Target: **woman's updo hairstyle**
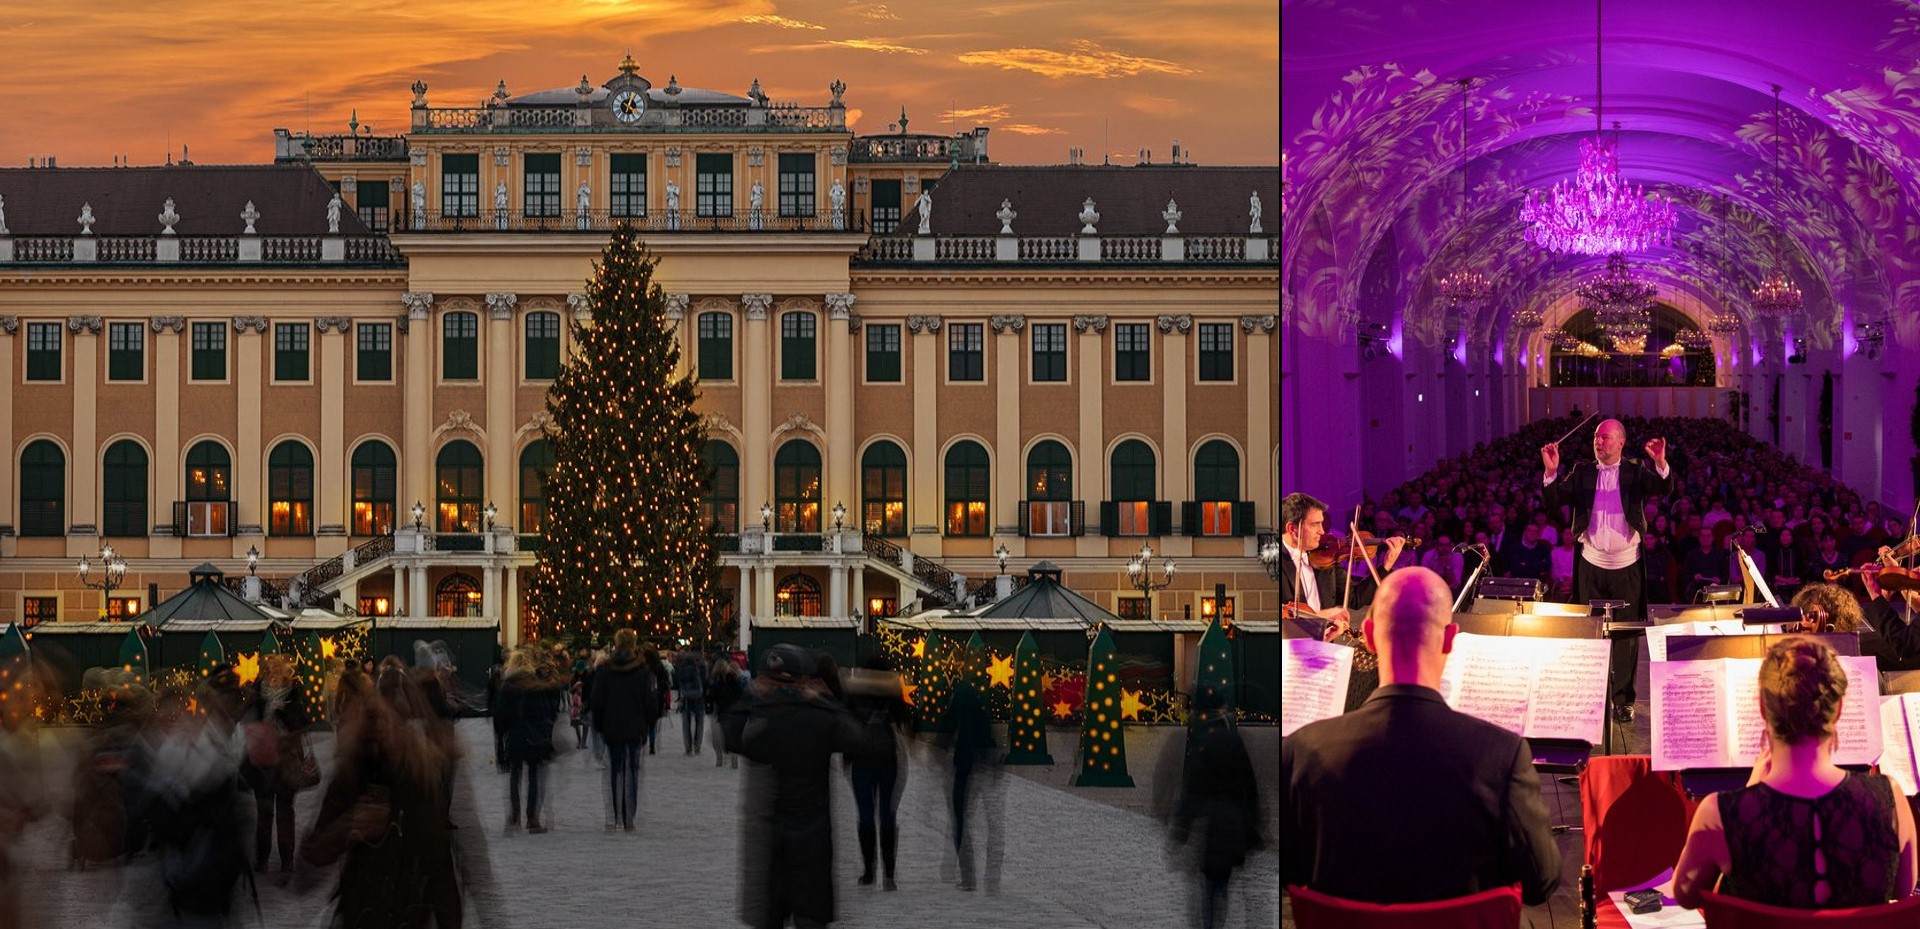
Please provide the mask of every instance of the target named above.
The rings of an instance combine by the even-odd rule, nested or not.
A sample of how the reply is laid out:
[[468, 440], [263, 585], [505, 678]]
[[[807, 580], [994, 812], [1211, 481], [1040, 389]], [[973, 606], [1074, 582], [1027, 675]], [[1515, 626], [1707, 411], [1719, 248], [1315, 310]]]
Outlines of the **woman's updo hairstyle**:
[[1776, 642], [1769, 648], [1760, 668], [1758, 683], [1762, 715], [1772, 736], [1790, 744], [1831, 735], [1847, 688], [1846, 676], [1834, 650], [1818, 640], [1803, 636], [1792, 636]]

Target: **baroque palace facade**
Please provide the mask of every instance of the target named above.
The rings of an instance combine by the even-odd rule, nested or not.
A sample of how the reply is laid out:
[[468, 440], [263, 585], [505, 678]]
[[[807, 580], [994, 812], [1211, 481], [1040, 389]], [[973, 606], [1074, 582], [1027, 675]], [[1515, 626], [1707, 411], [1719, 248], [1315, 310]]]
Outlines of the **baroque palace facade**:
[[[629, 58], [610, 81], [512, 97], [503, 85], [478, 107], [434, 107], [416, 82], [409, 130], [401, 136], [277, 134], [273, 165], [0, 169], [0, 452], [0, 623], [130, 618], [186, 584], [189, 569], [209, 560], [235, 578], [254, 568], [270, 597], [399, 618], [480, 617], [518, 640], [522, 581], [541, 542], [544, 393], [570, 347], [569, 323], [592, 324], [580, 291], [613, 223], [644, 228], [710, 431], [714, 518], [737, 615], [757, 626], [843, 627], [880, 615], [989, 598], [1036, 561], [1055, 561], [1069, 585], [1125, 617], [1149, 610], [1125, 568], [1144, 542], [1179, 566], [1166, 589], [1149, 593], [1155, 619], [1209, 615], [1220, 584], [1239, 619], [1275, 618], [1279, 602], [1257, 550], [1277, 521], [1277, 247], [1259, 212], [1280, 200], [1276, 168], [1000, 166], [987, 159], [987, 130], [950, 134], [851, 133], [838, 81], [826, 106], [804, 107], [669, 84], [653, 87]], [[75, 566], [106, 545], [127, 564], [111, 595]]]

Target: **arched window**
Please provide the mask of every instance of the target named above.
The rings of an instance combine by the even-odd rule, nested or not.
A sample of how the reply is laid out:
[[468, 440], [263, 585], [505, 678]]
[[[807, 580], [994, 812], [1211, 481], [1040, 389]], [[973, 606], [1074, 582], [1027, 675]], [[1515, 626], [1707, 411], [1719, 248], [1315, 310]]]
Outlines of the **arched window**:
[[906, 504], [907, 458], [898, 445], [890, 441], [879, 441], [870, 446], [862, 456], [862, 531], [866, 534], [885, 537], [902, 537], [907, 535]]
[[351, 463], [352, 505], [352, 533], [357, 536], [392, 535], [397, 501], [397, 463], [393, 449], [384, 441], [370, 440], [356, 448]]
[[703, 446], [702, 459], [707, 470], [707, 492], [702, 501], [702, 522], [713, 532], [725, 534], [737, 533], [739, 529], [739, 459], [733, 448], [724, 441], [710, 440]]
[[312, 536], [313, 480], [314, 468], [312, 454], [304, 444], [289, 439], [277, 445], [270, 454], [268, 474], [269, 502], [269, 534], [275, 536]]
[[793, 439], [779, 449], [775, 457], [776, 532], [815, 533], [820, 531], [821, 464], [819, 451], [808, 442]]
[[527, 313], [525, 320], [524, 370], [526, 380], [549, 380], [557, 378], [560, 367], [560, 315], [547, 310]]
[[1182, 530], [1195, 535], [1216, 536], [1230, 536], [1235, 534], [1235, 510], [1240, 489], [1239, 459], [1236, 450], [1227, 442], [1216, 439], [1204, 443], [1196, 452], [1194, 468], [1194, 489], [1198, 527]]
[[989, 457], [985, 449], [975, 441], [961, 441], [949, 449], [945, 459], [946, 535], [984, 537], [989, 534], [989, 519], [988, 515], [990, 470]]
[[776, 587], [775, 616], [823, 616], [821, 591], [818, 582], [804, 574], [795, 573], [782, 579]]
[[1035, 445], [1028, 453], [1025, 484], [1027, 534], [1031, 536], [1064, 536], [1072, 534], [1072, 460], [1068, 449], [1059, 441], [1045, 440]]
[[1156, 488], [1154, 452], [1146, 443], [1136, 439], [1123, 442], [1112, 452], [1110, 477], [1111, 499], [1117, 521], [1115, 535], [1151, 535], [1150, 511]]
[[445, 577], [436, 588], [435, 603], [435, 615], [453, 617], [476, 617], [482, 615], [483, 604], [481, 586], [471, 575], [456, 573]]
[[519, 532], [531, 534], [544, 532], [547, 520], [546, 484], [555, 464], [555, 456], [550, 442], [543, 438], [531, 443], [524, 449], [520, 458], [520, 499]]
[[482, 531], [483, 460], [479, 451], [472, 443], [457, 439], [443, 447], [436, 458], [437, 531], [445, 533], [477, 533]]
[[[204, 440], [191, 447], [185, 459], [186, 499], [184, 506], [187, 535], [197, 537], [227, 536], [231, 528], [231, 458], [225, 447], [213, 440]], [[176, 507], [176, 522], [181, 517]]]
[[103, 499], [101, 529], [103, 535], [111, 537], [141, 537], [149, 534], [148, 478], [149, 458], [143, 447], [131, 440], [121, 440], [108, 447], [103, 460]]
[[20, 501], [21, 515], [20, 536], [63, 536], [66, 532], [64, 510], [66, 473], [64, 452], [53, 441], [43, 439], [31, 443], [22, 451]]

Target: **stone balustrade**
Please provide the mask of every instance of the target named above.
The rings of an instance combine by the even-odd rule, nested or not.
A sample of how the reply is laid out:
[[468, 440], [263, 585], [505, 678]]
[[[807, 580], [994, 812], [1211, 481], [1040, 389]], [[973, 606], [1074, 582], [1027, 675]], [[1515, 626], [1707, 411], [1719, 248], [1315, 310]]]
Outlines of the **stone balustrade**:
[[856, 256], [855, 262], [866, 265], [922, 264], [1048, 264], [1081, 263], [1134, 264], [1277, 264], [1277, 243], [1274, 236], [1141, 236], [893, 235], [872, 237]]
[[402, 256], [382, 235], [301, 235], [297, 236], [223, 235], [155, 235], [147, 236], [62, 235], [0, 235], [0, 265], [113, 265], [224, 264], [311, 265], [340, 264], [394, 266], [404, 264]]

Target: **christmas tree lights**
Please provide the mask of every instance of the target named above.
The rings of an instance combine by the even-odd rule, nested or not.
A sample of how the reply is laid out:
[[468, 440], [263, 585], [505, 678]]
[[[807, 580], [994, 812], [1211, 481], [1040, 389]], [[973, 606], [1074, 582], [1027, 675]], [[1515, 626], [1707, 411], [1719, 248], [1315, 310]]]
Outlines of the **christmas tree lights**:
[[1042, 687], [1042, 670], [1038, 647], [1030, 632], [1024, 632], [1016, 648], [1014, 660], [1012, 709], [1008, 726], [1009, 753], [1004, 761], [1008, 764], [1054, 764], [1048, 749], [1046, 734], [1046, 709]]
[[1079, 768], [1074, 780], [1075, 786], [1132, 787], [1134, 783], [1127, 770], [1122, 721], [1122, 694], [1115, 662], [1115, 647], [1111, 635], [1105, 628], [1101, 628], [1089, 651], [1086, 697], [1078, 756]]
[[544, 542], [526, 594], [531, 636], [606, 640], [616, 628], [633, 627], [661, 641], [676, 641], [695, 629], [707, 629], [723, 605], [719, 593], [719, 565], [700, 506], [709, 478], [699, 456], [706, 439], [692, 378], [675, 373], [680, 350], [665, 317], [665, 295], [651, 280], [656, 262], [631, 226], [615, 229], [586, 291], [592, 324], [575, 323], [571, 334], [580, 351], [564, 365], [548, 394], [546, 438], [554, 449], [554, 467], [545, 482], [548, 509]]
[[1201, 638], [1197, 649], [1198, 667], [1196, 672], [1195, 695], [1210, 688], [1217, 693], [1232, 707], [1235, 701], [1234, 670], [1230, 650], [1230, 638], [1216, 617]]

